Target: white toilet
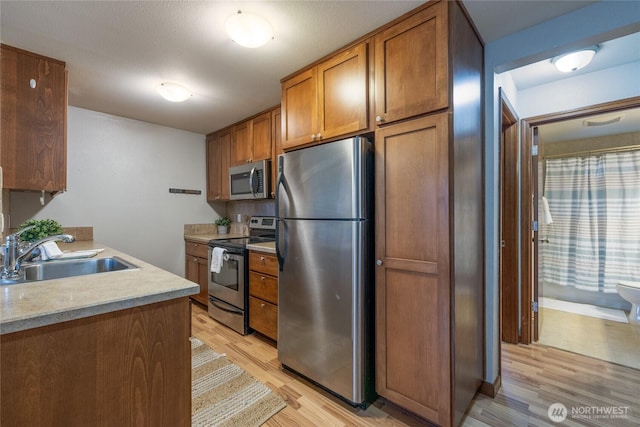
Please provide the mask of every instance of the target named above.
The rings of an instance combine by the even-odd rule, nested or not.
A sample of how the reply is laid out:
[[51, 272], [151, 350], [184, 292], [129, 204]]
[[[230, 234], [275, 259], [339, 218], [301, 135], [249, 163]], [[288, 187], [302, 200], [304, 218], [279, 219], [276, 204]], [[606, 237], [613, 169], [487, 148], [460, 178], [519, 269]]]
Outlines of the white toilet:
[[628, 317], [630, 323], [640, 324], [640, 282], [623, 281], [619, 281], [616, 287], [619, 295], [627, 301], [631, 303], [632, 305], [630, 313]]

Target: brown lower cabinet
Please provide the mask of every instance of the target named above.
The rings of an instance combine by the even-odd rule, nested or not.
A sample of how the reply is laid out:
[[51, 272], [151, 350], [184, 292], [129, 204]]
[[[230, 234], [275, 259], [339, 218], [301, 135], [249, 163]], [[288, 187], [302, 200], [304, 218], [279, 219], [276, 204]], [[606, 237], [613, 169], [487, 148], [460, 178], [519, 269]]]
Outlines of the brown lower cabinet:
[[149, 426], [184, 427], [191, 426], [191, 353], [189, 340], [191, 325], [190, 305], [187, 297], [176, 299], [2, 335], [0, 339], [0, 418], [2, 427], [35, 426], [84, 427], [89, 426]]
[[208, 303], [208, 277], [209, 273], [208, 258], [208, 244], [189, 240], [185, 240], [185, 278], [200, 285], [200, 291], [198, 294], [191, 296], [193, 300], [206, 306]]
[[251, 250], [249, 258], [249, 324], [252, 329], [274, 340], [277, 340], [278, 326], [278, 279], [277, 260], [275, 255]]

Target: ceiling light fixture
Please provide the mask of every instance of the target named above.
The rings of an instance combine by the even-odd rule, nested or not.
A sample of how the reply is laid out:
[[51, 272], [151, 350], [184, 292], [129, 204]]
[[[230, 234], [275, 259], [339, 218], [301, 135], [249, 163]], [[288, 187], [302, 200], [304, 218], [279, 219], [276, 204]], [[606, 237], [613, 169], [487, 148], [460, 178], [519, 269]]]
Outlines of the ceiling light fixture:
[[622, 117], [623, 116], [620, 115], [610, 118], [588, 119], [584, 120], [582, 124], [587, 127], [602, 126], [604, 126], [616, 123], [620, 121]]
[[175, 83], [164, 82], [159, 85], [157, 89], [158, 93], [165, 99], [172, 102], [182, 102], [186, 100], [193, 95], [190, 90], [185, 87]]
[[244, 47], [251, 48], [261, 47], [273, 38], [273, 29], [270, 23], [264, 17], [249, 13], [243, 13], [239, 9], [237, 13], [228, 17], [225, 22], [225, 26], [227, 33], [234, 42]]
[[595, 46], [558, 56], [551, 60], [559, 71], [564, 72], [572, 72], [583, 68], [589, 64], [598, 50], [598, 46]]

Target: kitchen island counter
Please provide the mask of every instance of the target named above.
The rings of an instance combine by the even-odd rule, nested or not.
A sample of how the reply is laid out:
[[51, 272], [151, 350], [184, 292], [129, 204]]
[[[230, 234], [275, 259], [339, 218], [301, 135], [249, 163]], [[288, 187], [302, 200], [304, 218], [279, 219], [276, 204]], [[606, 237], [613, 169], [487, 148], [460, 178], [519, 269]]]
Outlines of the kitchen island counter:
[[94, 274], [58, 279], [0, 286], [0, 335], [107, 313], [188, 296], [197, 293], [199, 289], [197, 284], [116, 250], [90, 241], [82, 241], [69, 244], [58, 244], [63, 251], [86, 250], [104, 248], [95, 258], [103, 258], [117, 256], [139, 267], [135, 269]]
[[23, 426], [63, 425], [67, 427], [84, 427], [90, 425], [124, 426], [137, 425], [191, 427], [191, 324], [189, 295], [199, 291], [196, 284], [113, 249], [88, 241], [60, 245], [60, 249], [72, 251], [105, 248], [95, 258], [118, 257], [140, 268], [43, 281], [0, 286], [1, 327], [0, 344], [0, 417], [2, 425]]

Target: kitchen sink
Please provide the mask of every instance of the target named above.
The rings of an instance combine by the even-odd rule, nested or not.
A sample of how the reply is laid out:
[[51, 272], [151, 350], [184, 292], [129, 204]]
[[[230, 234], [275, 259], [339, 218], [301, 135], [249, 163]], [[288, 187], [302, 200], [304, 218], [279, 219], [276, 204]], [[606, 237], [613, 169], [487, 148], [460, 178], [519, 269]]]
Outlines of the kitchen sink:
[[115, 256], [106, 258], [59, 261], [49, 261], [23, 265], [21, 269], [22, 273], [22, 277], [17, 279], [2, 279], [1, 285], [6, 285], [64, 278], [108, 272], [138, 269], [139, 267], [118, 257]]

